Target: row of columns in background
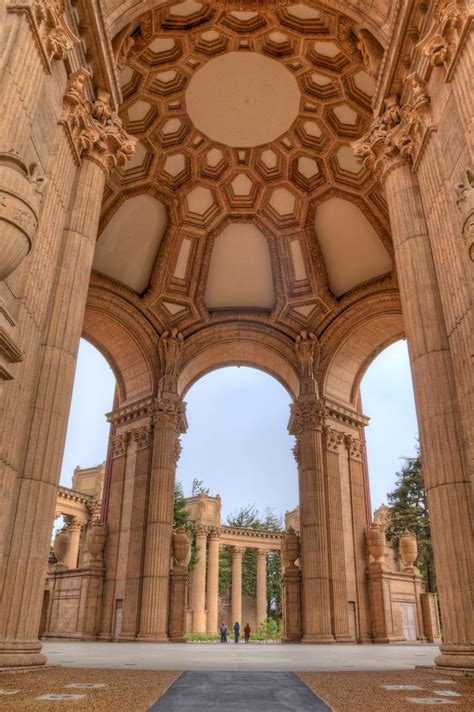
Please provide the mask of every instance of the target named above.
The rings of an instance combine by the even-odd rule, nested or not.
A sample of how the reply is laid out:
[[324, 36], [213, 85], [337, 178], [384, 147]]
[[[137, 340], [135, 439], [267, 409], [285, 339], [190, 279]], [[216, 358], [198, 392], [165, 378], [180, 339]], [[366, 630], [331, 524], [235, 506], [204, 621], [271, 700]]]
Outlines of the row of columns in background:
[[[209, 529], [199, 525], [196, 532], [196, 545], [199, 550], [199, 558], [192, 575], [191, 601], [193, 613], [193, 631], [214, 633], [218, 630], [219, 566], [220, 533], [218, 528]], [[240, 546], [232, 546], [231, 610], [231, 620], [232, 624], [236, 621], [242, 624], [242, 565], [243, 557], [246, 547]], [[266, 568], [266, 560], [267, 550], [259, 548], [256, 550], [257, 562], [257, 582], [256, 616], [257, 628], [267, 617]]]

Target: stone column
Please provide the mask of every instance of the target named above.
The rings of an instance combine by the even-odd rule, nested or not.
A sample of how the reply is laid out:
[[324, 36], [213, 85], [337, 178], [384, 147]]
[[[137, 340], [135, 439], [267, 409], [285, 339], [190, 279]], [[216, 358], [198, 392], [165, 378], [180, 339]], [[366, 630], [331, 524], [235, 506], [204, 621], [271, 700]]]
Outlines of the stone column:
[[319, 347], [315, 335], [302, 331], [295, 341], [296, 353], [300, 363], [300, 392], [298, 400], [292, 404], [289, 431], [296, 439], [295, 456], [298, 463], [299, 475], [301, 557], [303, 610], [303, 642], [314, 643], [335, 642], [331, 630], [331, 616], [328, 553], [328, 543], [325, 482], [322, 443], [322, 431], [325, 415], [323, 403], [318, 397], [314, 373], [314, 358], [319, 356]]
[[205, 608], [206, 596], [206, 566], [207, 544], [207, 528], [199, 524], [196, 529], [196, 547], [199, 549], [198, 554], [198, 560], [194, 570], [192, 595], [193, 609], [193, 632], [206, 632], [206, 612]]
[[409, 348], [422, 451], [424, 477], [430, 513], [431, 527], [444, 630], [444, 642], [436, 662], [444, 666], [474, 668], [474, 622], [472, 594], [472, 582], [474, 578], [473, 547], [470, 513], [471, 486], [463, 465], [460, 436], [458, 432], [453, 369], [427, 227], [416, 177], [410, 169], [411, 155], [416, 157], [423, 131], [422, 121], [405, 123], [396, 107], [391, 113], [376, 119], [370, 131], [355, 146], [356, 155], [370, 168], [374, 168], [385, 183], [404, 318]]
[[69, 550], [65, 558], [64, 563], [68, 569], [73, 569], [77, 568], [81, 529], [81, 523], [77, 517], [68, 516], [66, 517], [67, 529], [70, 534], [70, 545]]
[[18, 479], [17, 514], [14, 524], [7, 558], [0, 611], [0, 666], [44, 664], [46, 658], [39, 652], [41, 647], [37, 637], [50, 534], [56, 502], [57, 485], [65, 439], [75, 368], [75, 360], [81, 333], [101, 206], [101, 198], [106, 174], [114, 165], [122, 164], [133, 154], [134, 143], [123, 130], [118, 119], [112, 120], [107, 97], [101, 94], [93, 105], [84, 98], [84, 85], [89, 72], [81, 69], [70, 78], [65, 95], [65, 110], [62, 120], [80, 168], [68, 227], [65, 232], [55, 291], [52, 301], [48, 328], [45, 333], [41, 366], [36, 388], [28, 445], [24, 453], [23, 468]]
[[266, 563], [267, 553], [266, 549], [257, 549], [256, 555], [257, 563], [257, 575], [256, 586], [257, 592], [256, 607], [256, 611], [257, 629], [260, 624], [266, 620], [267, 616], [267, 592], [266, 569]]
[[232, 573], [231, 596], [231, 622], [230, 629], [237, 620], [242, 626], [242, 558], [245, 551], [245, 547], [234, 546], [232, 552]]
[[220, 532], [218, 528], [213, 528], [210, 533], [209, 538], [208, 564], [207, 579], [207, 633], [215, 633], [218, 629], [218, 607], [219, 585], [219, 542]]
[[346, 566], [344, 546], [344, 535], [340, 470], [339, 465], [340, 449], [344, 434], [326, 425], [323, 432], [323, 437], [326, 477], [327, 491], [327, 501], [329, 536], [328, 543], [331, 603], [332, 631], [336, 641], [341, 642], [350, 641], [348, 614], [348, 602], [346, 576]]
[[8, 2], [6, 10], [0, 11], [0, 60], [1, 92], [0, 113], [4, 119], [0, 139], [0, 279], [5, 279], [18, 265], [30, 250], [37, 227], [43, 177], [39, 173], [37, 164], [27, 162], [26, 155], [32, 127], [46, 76], [52, 73], [52, 61], [65, 59], [69, 49], [80, 43], [66, 24], [60, 3], [50, 3], [47, 9], [41, 7], [43, 3], [24, 3]]
[[345, 442], [349, 467], [350, 492], [353, 548], [357, 605], [357, 643], [370, 642], [371, 637], [370, 632], [368, 587], [366, 574], [367, 560], [366, 531], [367, 526], [366, 515], [364, 475], [362, 457], [363, 452], [361, 440], [353, 435], [346, 435]]
[[153, 447], [149, 488], [143, 577], [139, 640], [168, 641], [168, 610], [171, 543], [173, 516], [173, 506], [176, 466], [180, 451], [179, 434], [186, 431], [185, 406], [176, 393], [161, 393], [155, 403]]

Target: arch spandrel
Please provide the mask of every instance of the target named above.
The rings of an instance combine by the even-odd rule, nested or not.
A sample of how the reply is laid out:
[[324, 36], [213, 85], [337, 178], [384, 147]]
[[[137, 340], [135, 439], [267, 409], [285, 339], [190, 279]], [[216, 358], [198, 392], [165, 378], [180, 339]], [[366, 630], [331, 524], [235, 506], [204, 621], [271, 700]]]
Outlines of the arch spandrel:
[[320, 380], [321, 392], [326, 396], [343, 404], [357, 407], [357, 400], [360, 383], [367, 369], [377, 354], [392, 343], [405, 337], [405, 329], [398, 295], [394, 295], [376, 304], [355, 305], [342, 315], [329, 327], [321, 338], [322, 352], [322, 359], [320, 371]]
[[186, 339], [178, 384], [179, 394], [184, 397], [189, 388], [204, 375], [214, 370], [228, 366], [248, 366], [266, 372], [280, 382], [287, 391], [293, 401], [297, 398], [299, 390], [299, 377], [292, 342], [278, 333], [260, 327], [255, 329], [230, 326], [210, 329], [190, 337]]

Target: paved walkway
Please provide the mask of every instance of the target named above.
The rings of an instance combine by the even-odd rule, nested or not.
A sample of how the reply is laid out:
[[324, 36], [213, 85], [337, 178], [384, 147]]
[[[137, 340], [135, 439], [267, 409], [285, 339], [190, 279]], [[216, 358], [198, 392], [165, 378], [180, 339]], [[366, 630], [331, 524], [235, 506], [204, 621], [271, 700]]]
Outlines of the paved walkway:
[[190, 644], [122, 643], [66, 641], [51, 641], [44, 644], [43, 651], [47, 656], [49, 665], [61, 665], [74, 667], [125, 669], [206, 671], [261, 671], [272, 672], [399, 670], [413, 669], [415, 665], [432, 665], [439, 649], [436, 645], [354, 645], [350, 644], [328, 645], [252, 645]]
[[257, 672], [185, 672], [154, 705], [149, 708], [148, 712], [220, 712], [257, 712], [297, 712], [330, 712], [330, 708], [318, 697], [293, 673]]

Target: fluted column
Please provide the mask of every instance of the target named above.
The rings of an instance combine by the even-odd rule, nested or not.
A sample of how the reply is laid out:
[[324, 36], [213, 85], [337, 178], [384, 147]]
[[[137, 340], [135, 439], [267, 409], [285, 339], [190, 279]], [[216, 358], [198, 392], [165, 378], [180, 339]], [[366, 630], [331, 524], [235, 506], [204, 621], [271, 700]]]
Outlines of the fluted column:
[[245, 547], [234, 546], [232, 550], [232, 573], [231, 596], [231, 627], [237, 620], [242, 626], [242, 558], [245, 551]]
[[107, 95], [101, 94], [93, 105], [84, 97], [84, 85], [89, 72], [80, 70], [70, 77], [64, 98], [65, 108], [62, 121], [76, 153], [76, 159], [80, 168], [67, 228], [65, 232], [48, 327], [44, 336], [41, 366], [37, 381], [28, 443], [23, 456], [23, 468], [18, 477], [16, 515], [7, 553], [0, 613], [0, 666], [43, 664], [46, 658], [40, 653], [41, 645], [37, 639], [49, 540], [56, 502], [56, 496], [74, 377], [76, 356], [80, 339], [97, 234], [105, 176], [114, 165], [123, 164], [134, 152], [134, 143], [122, 129], [118, 119], [108, 125], [111, 114]]
[[27, 149], [35, 116], [46, 76], [52, 73], [52, 61], [66, 59], [68, 50], [80, 42], [67, 26], [59, 3], [49, 3], [49, 8], [41, 10], [39, 3], [9, 1], [0, 18], [0, 115], [3, 120], [0, 135], [0, 279], [5, 279], [18, 265], [31, 249], [38, 222], [43, 177], [39, 173], [37, 165], [27, 161]]
[[257, 563], [257, 574], [256, 587], [257, 591], [256, 608], [257, 629], [261, 623], [265, 621], [267, 617], [267, 592], [266, 567], [267, 551], [264, 549], [257, 549], [256, 555]]
[[64, 563], [68, 569], [73, 569], [77, 568], [79, 549], [81, 528], [81, 524], [78, 517], [66, 517], [67, 525], [67, 529], [70, 534], [70, 544], [68, 552], [64, 560]]
[[219, 529], [213, 528], [210, 533], [209, 538], [208, 560], [207, 583], [207, 632], [214, 633], [218, 630], [218, 606], [219, 584], [219, 540], [220, 534]]
[[405, 325], [408, 341], [420, 435], [424, 477], [430, 513], [431, 528], [444, 630], [444, 641], [437, 664], [457, 667], [474, 667], [474, 618], [472, 592], [474, 576], [474, 550], [470, 517], [471, 497], [470, 481], [465, 471], [457, 423], [455, 379], [429, 237], [416, 176], [412, 173], [409, 162], [411, 156], [417, 157], [423, 132], [423, 120], [411, 114], [413, 121], [407, 123], [396, 107], [391, 114], [377, 119], [369, 133], [355, 146], [356, 154], [368, 167], [377, 170], [385, 183]]
[[196, 528], [196, 546], [198, 549], [198, 560], [194, 570], [193, 581], [192, 599], [193, 611], [193, 632], [206, 632], [206, 612], [205, 608], [206, 596], [206, 575], [207, 541], [207, 527], [200, 525]]
[[165, 393], [158, 397], [155, 408], [153, 446], [148, 501], [144, 565], [139, 639], [145, 640], [168, 641], [168, 611], [171, 544], [173, 517], [173, 502], [176, 466], [180, 451], [179, 434], [186, 431], [185, 405], [176, 394]]
[[341, 642], [351, 640], [349, 633], [347, 585], [346, 576], [346, 566], [344, 546], [344, 533], [342, 503], [340, 465], [339, 466], [340, 449], [343, 438], [343, 433], [326, 425], [323, 432], [323, 439], [326, 475], [328, 524], [329, 531], [328, 544], [331, 603], [332, 631], [336, 641]]

